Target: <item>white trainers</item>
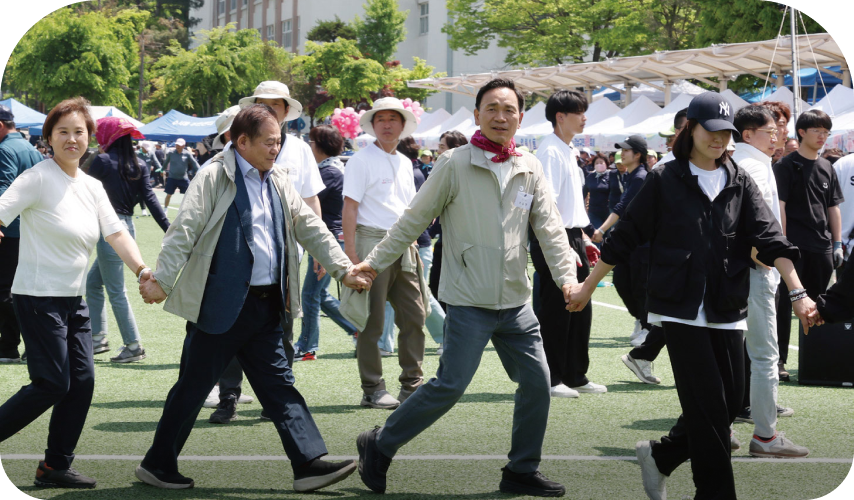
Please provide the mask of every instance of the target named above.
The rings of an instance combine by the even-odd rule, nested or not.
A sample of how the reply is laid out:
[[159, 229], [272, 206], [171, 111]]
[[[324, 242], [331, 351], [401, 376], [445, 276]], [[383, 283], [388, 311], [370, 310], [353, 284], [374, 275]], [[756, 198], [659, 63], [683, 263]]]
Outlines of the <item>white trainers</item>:
[[630, 340], [630, 344], [634, 347], [640, 347], [644, 342], [646, 338], [650, 331], [643, 328], [641, 328], [636, 336]]
[[551, 387], [550, 392], [550, 397], [575, 398], [579, 398], [579, 392], [563, 384], [556, 385], [558, 386]]
[[785, 458], [798, 458], [807, 457], [810, 452], [806, 447], [797, 445], [785, 437], [783, 432], [778, 432], [772, 441], [766, 443], [758, 439], [755, 435], [751, 440], [749, 447], [749, 455], [756, 457]]
[[647, 360], [634, 359], [628, 354], [621, 356], [622, 361], [643, 383], [650, 384], [660, 384], [660, 380], [658, 377], [654, 376], [652, 371], [653, 363]]
[[571, 388], [580, 393], [599, 394], [607, 392], [607, 387], [603, 385], [592, 383], [594, 382], [589, 382], [583, 386]]
[[360, 404], [362, 406], [379, 409], [395, 409], [400, 405], [400, 401], [392, 396], [385, 390], [380, 390], [370, 395], [364, 394]]
[[651, 448], [653, 441], [639, 441], [636, 445], [636, 454], [641, 470], [644, 489], [647, 495], [650, 500], [666, 500], [666, 476], [659, 471], [653, 457]]
[[141, 212], [141, 216], [150, 216], [149, 212], [145, 209], [143, 208]]
[[380, 353], [382, 357], [386, 357], [393, 356], [394, 354], [393, 352], [380, 349]]
[[[211, 391], [203, 404], [203, 407], [208, 408], [217, 408], [220, 401], [219, 396], [219, 386], [215, 385]], [[251, 396], [245, 394], [241, 394], [237, 401], [238, 404], [248, 404], [254, 402], [254, 398]]]

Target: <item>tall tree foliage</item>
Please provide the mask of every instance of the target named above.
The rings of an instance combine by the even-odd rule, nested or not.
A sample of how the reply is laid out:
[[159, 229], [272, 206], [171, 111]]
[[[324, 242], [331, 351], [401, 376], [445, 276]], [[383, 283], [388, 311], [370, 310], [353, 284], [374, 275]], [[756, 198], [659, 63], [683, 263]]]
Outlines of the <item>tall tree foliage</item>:
[[[791, 31], [788, 14], [783, 18], [784, 6], [778, 3], [759, 0], [740, 0], [736, 2], [722, 2], [715, 0], [693, 0], [700, 12], [696, 33], [696, 46], [706, 46], [713, 43], [736, 43], [772, 39], [777, 36], [782, 22], [782, 35], [788, 35]], [[808, 33], [826, 32], [820, 25], [804, 14], [803, 19]], [[803, 34], [803, 28], [799, 18], [797, 28], [799, 33]]]
[[333, 42], [339, 39], [357, 40], [357, 35], [356, 30], [350, 24], [343, 21], [336, 15], [334, 20], [326, 21], [322, 20], [318, 20], [314, 27], [306, 34], [306, 39], [315, 42]]
[[135, 36], [144, 26], [149, 17], [148, 11], [124, 10], [111, 17], [100, 12], [79, 13], [70, 8], [64, 8], [51, 13], [40, 21], [23, 37], [14, 50], [4, 76], [4, 85], [16, 90], [29, 92], [48, 108], [69, 97], [81, 95], [96, 104], [116, 106], [129, 113], [135, 112], [131, 102], [136, 96], [132, 79], [139, 55]]
[[365, 20], [357, 16], [352, 23], [353, 28], [355, 29], [359, 48], [366, 56], [382, 64], [390, 60], [397, 48], [398, 44], [405, 40], [407, 32], [404, 25], [410, 10], [400, 11], [397, 0], [368, 0], [364, 5], [365, 13]]

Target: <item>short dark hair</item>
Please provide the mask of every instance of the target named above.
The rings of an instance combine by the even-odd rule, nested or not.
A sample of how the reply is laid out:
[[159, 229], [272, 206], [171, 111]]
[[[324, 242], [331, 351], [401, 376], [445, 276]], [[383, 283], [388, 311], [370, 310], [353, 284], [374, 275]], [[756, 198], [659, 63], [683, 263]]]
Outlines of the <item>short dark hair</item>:
[[791, 118], [791, 110], [788, 104], [784, 102], [778, 101], [763, 101], [757, 104], [764, 107], [765, 107], [772, 111], [775, 116], [775, 121], [779, 120], [780, 118], [784, 118], [787, 124]]
[[449, 149], [452, 149], [468, 144], [468, 140], [462, 132], [455, 130], [450, 130], [442, 133], [439, 139], [440, 141], [444, 138]]
[[88, 136], [90, 139], [96, 132], [96, 125], [88, 110], [89, 101], [82, 97], [79, 97], [63, 100], [52, 109], [48, 114], [43, 125], [43, 135], [49, 143], [53, 128], [54, 128], [59, 120], [66, 115], [73, 113], [79, 113], [83, 118], [87, 128]]
[[564, 90], [559, 90], [552, 94], [549, 98], [546, 104], [545, 115], [547, 119], [554, 126], [556, 126], [556, 113], [583, 113], [587, 111], [588, 107], [588, 102], [586, 96], [578, 91]]
[[0, 120], [0, 124], [1, 122], [5, 128], [11, 129], [15, 129], [16, 127], [14, 120]]
[[260, 131], [261, 123], [266, 119], [272, 119], [278, 127], [278, 120], [277, 116], [272, 108], [265, 104], [251, 104], [245, 108], [241, 109], [235, 117], [230, 128], [231, 141], [236, 144], [239, 137], [245, 134], [251, 141], [260, 136]]
[[411, 160], [414, 160], [418, 158], [419, 147], [415, 139], [409, 136], [399, 140], [396, 150], [401, 153]]
[[[740, 143], [744, 142], [744, 131], [759, 129], [769, 122], [775, 123], [776, 118], [769, 108], [754, 104], [742, 108], [735, 113], [733, 123], [739, 133], [734, 137], [735, 143]], [[776, 131], [776, 123], [774, 126]]]
[[674, 117], [673, 123], [674, 129], [679, 128], [678, 126], [683, 120], [687, 120], [687, 110], [688, 108], [686, 107], [677, 112], [675, 116]]
[[344, 147], [344, 142], [340, 133], [336, 127], [329, 125], [321, 125], [311, 129], [309, 133], [309, 137], [322, 152], [329, 156], [336, 156], [340, 155]]
[[508, 79], [497, 78], [487, 82], [486, 84], [479, 89], [476, 98], [475, 108], [479, 110], [481, 102], [483, 97], [488, 91], [499, 88], [507, 88], [513, 91], [516, 95], [518, 101], [519, 111], [520, 113], [524, 111], [524, 107], [525, 99], [521, 91], [517, 89], [514, 82]]
[[[392, 111], [396, 113], [400, 118], [401, 122], [405, 124], [406, 120], [404, 116], [401, 112], [391, 109], [380, 110], [382, 111]], [[378, 112], [371, 115], [370, 122], [373, 126], [374, 120], [374, 119], [378, 113]]]
[[591, 157], [590, 162], [591, 165], [595, 165], [597, 159], [601, 159], [605, 162], [606, 166], [606, 167], [610, 165], [610, 159], [602, 152], [598, 152], [593, 156]]
[[[684, 130], [677, 136], [672, 148], [672, 152], [675, 158], [681, 160], [688, 161], [694, 145], [692, 133], [696, 126], [701, 126], [696, 119], [689, 119]], [[719, 166], [723, 165], [729, 157], [729, 153], [725, 150], [721, 156], [715, 160], [715, 164]]]
[[827, 129], [829, 132], [832, 128], [832, 118], [824, 112], [820, 110], [809, 110], [799, 116], [795, 126], [797, 136], [799, 143], [803, 140], [799, 130], [805, 130], [809, 128], [819, 127]]

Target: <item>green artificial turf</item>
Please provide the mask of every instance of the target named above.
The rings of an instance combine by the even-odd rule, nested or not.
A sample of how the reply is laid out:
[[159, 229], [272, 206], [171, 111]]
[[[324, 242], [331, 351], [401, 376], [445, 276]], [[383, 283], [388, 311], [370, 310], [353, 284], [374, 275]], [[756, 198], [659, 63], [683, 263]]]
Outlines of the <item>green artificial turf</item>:
[[[618, 359], [629, 350], [628, 337], [634, 323], [627, 312], [595, 305], [591, 342], [589, 380], [609, 386], [607, 395], [583, 395], [578, 399], [553, 399], [543, 454], [551, 457], [632, 457], [637, 440], [661, 438], [681, 413], [666, 349], [655, 363], [655, 373], [663, 380], [660, 386], [643, 385]], [[387, 497], [481, 499], [502, 497], [497, 489], [504, 460], [416, 459], [425, 455], [472, 455], [505, 456], [509, 448], [515, 386], [507, 377], [491, 344], [467, 393], [450, 412], [400, 451], [407, 459], [395, 460], [391, 467]], [[126, 270], [127, 288], [148, 357], [144, 362], [122, 365], [110, 364], [107, 353], [96, 356], [96, 390], [86, 425], [76, 451], [78, 455], [143, 455], [150, 445], [167, 392], [176, 379], [184, 334], [184, 322], [161, 308], [141, 302], [131, 270]], [[75, 468], [98, 479], [98, 489], [89, 491], [42, 490], [32, 486], [36, 460], [2, 458], [2, 465], [12, 482], [28, 494], [40, 498], [134, 499], [163, 498], [265, 499], [370, 496], [356, 475], [320, 493], [300, 495], [291, 490], [292, 473], [287, 461], [180, 461], [181, 472], [196, 479], [196, 489], [178, 492], [159, 490], [143, 485], [133, 476], [136, 460], [75, 460]], [[361, 388], [351, 339], [328, 318], [322, 318], [319, 360], [295, 364], [297, 386], [307, 401], [332, 456], [356, 456], [356, 434], [383, 423], [391, 412], [360, 408]], [[811, 458], [850, 459], [854, 453], [854, 438], [851, 433], [851, 390], [780, 383], [779, 403], [795, 408], [795, 417], [780, 419], [779, 427], [790, 439], [811, 449]], [[848, 474], [850, 463], [810, 463], [738, 461], [733, 464], [740, 499], [815, 499], [834, 490]], [[238, 419], [227, 425], [208, 424], [209, 409], [203, 409], [181, 456], [284, 456], [281, 442], [271, 423], [259, 420], [261, 406], [256, 402], [238, 407]], [[541, 468], [548, 477], [567, 485], [569, 499], [644, 499], [637, 462], [627, 460], [545, 459]], [[0, 457], [12, 454], [40, 454], [44, 451], [49, 412], [0, 445]], [[151, 218], [137, 218], [137, 238], [146, 263], [154, 265], [163, 233]], [[25, 365], [0, 366], [0, 401], [8, 398], [29, 381]], [[694, 494], [689, 463], [684, 464], [668, 481], [671, 499]], [[391, 394], [399, 390], [397, 356], [384, 358], [385, 377]], [[437, 346], [428, 335], [424, 367], [425, 379], [433, 376], [438, 367]], [[735, 423], [735, 431], [744, 448], [733, 456], [745, 457], [753, 426]], [[613, 286], [597, 290], [593, 300], [622, 306]], [[122, 342], [111, 313], [109, 340], [114, 349]], [[788, 368], [797, 379], [797, 351], [792, 351]], [[243, 392], [254, 395], [247, 382]], [[294, 336], [301, 330], [297, 320]]]

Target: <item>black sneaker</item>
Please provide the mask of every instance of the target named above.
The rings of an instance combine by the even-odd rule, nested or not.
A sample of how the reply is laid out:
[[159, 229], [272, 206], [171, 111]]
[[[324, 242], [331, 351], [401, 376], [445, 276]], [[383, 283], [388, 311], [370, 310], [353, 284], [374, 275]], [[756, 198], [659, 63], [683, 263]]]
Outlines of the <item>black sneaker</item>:
[[138, 479], [145, 483], [159, 488], [168, 489], [187, 489], [195, 487], [193, 479], [184, 476], [178, 473], [171, 474], [167, 474], [155, 468], [141, 464], [136, 469], [135, 474]]
[[16, 350], [12, 350], [7, 352], [0, 352], [0, 363], [21, 363], [21, 358]]
[[750, 407], [749, 406], [742, 409], [736, 417], [734, 422], [740, 422], [752, 424], [754, 423], [754, 420], [752, 419]]
[[341, 462], [330, 462], [319, 459], [315, 459], [309, 463], [299, 467], [294, 468], [294, 480], [293, 487], [296, 492], [306, 492], [313, 491], [334, 484], [343, 480], [356, 470], [356, 463], [352, 460], [348, 460]]
[[218, 424], [227, 424], [237, 418], [236, 409], [236, 399], [232, 398], [227, 398], [220, 401], [216, 409], [209, 418], [209, 423]]
[[384, 493], [386, 489], [386, 484], [387, 472], [391, 463], [392, 459], [381, 453], [376, 444], [376, 438], [380, 427], [376, 426], [374, 429], [360, 433], [357, 439], [357, 447], [359, 455], [359, 462], [358, 467], [360, 476], [364, 484], [377, 493]]
[[502, 467], [502, 479], [499, 485], [500, 492], [542, 497], [562, 497], [565, 493], [565, 487], [559, 483], [547, 479], [538, 471], [527, 473], [515, 473], [506, 467]]
[[74, 469], [70, 468], [63, 470], [58, 470], [48, 467], [44, 461], [40, 461], [38, 466], [34, 483], [36, 486], [43, 487], [76, 488], [95, 488], [96, 484], [96, 480], [82, 475]]
[[270, 421], [272, 420], [269, 415], [264, 408], [262, 411], [259, 417], [262, 420], [266, 421]]

